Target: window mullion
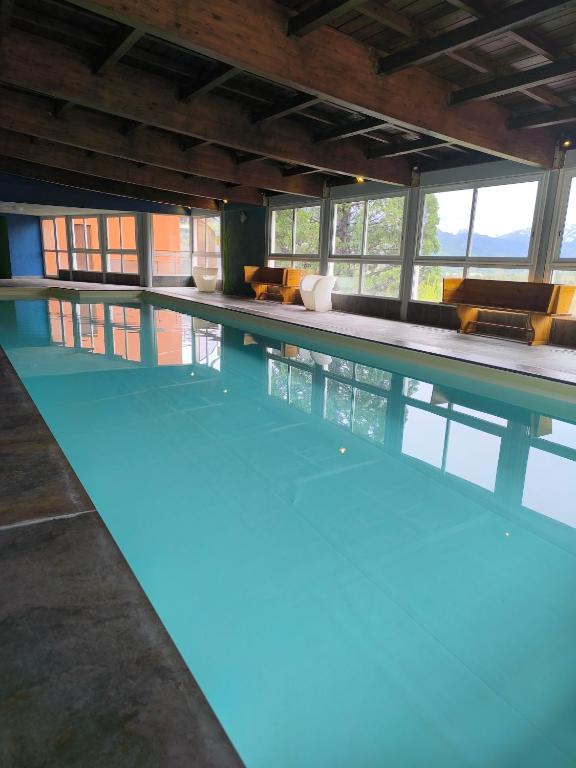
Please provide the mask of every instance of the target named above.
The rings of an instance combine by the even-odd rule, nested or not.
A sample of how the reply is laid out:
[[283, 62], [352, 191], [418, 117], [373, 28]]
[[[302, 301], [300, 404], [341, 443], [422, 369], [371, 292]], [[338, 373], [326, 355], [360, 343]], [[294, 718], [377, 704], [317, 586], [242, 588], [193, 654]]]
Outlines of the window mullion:
[[367, 213], [368, 201], [365, 200], [363, 204], [364, 219], [363, 222], [362, 245], [361, 256], [365, 256], [366, 254], [367, 239], [368, 219]]
[[470, 255], [471, 247], [472, 243], [473, 231], [475, 222], [476, 208], [477, 202], [478, 188], [474, 187], [473, 194], [472, 203], [467, 241], [465, 257], [465, 261], [468, 262]]

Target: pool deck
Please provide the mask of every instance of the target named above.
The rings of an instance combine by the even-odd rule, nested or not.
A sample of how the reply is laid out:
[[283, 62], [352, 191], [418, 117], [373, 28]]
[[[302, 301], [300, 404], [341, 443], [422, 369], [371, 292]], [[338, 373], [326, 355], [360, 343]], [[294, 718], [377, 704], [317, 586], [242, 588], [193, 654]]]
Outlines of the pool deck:
[[241, 768], [242, 763], [108, 531], [4, 353], [0, 350], [0, 567], [4, 585], [0, 607], [0, 765], [11, 768]]
[[547, 345], [532, 347], [509, 340], [463, 335], [451, 330], [341, 312], [317, 313], [306, 311], [303, 306], [282, 305], [272, 302], [260, 302], [247, 298], [201, 293], [194, 288], [148, 288], [68, 282], [33, 278], [20, 278], [12, 280], [0, 280], [0, 298], [10, 297], [19, 298], [34, 292], [61, 289], [72, 298], [92, 296], [100, 300], [108, 294], [122, 300], [144, 298], [148, 300], [174, 298], [180, 303], [189, 301], [191, 310], [198, 304], [241, 313], [256, 317], [375, 343], [406, 351], [421, 352], [448, 360], [483, 366], [568, 384], [576, 384], [576, 349]]

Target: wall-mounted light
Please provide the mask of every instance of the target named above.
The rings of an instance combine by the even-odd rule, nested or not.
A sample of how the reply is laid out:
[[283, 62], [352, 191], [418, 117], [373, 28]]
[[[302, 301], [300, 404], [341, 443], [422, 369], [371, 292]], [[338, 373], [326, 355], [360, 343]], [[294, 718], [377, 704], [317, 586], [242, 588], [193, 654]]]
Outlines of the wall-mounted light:
[[357, 175], [355, 178], [356, 183], [361, 184], [365, 182], [365, 177], [361, 175]]
[[226, 204], [230, 201], [228, 199], [224, 199], [221, 201], [225, 204]]
[[565, 135], [560, 138], [559, 146], [563, 150], [568, 150], [574, 148], [574, 138], [571, 136]]

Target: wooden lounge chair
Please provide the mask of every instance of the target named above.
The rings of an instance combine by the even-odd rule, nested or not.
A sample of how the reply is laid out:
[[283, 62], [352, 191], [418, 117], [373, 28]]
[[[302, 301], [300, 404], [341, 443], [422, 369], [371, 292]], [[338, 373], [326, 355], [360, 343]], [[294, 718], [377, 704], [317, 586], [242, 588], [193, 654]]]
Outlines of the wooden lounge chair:
[[244, 266], [245, 282], [249, 283], [254, 291], [256, 300], [265, 299], [280, 301], [284, 304], [294, 304], [300, 297], [299, 284], [305, 272], [303, 270], [291, 268], [258, 267], [252, 266]]
[[548, 343], [550, 333], [554, 317], [570, 316], [570, 308], [576, 287], [541, 283], [452, 278], [445, 278], [443, 282], [443, 303], [456, 306], [460, 323], [459, 333], [487, 335], [504, 335], [531, 345]]

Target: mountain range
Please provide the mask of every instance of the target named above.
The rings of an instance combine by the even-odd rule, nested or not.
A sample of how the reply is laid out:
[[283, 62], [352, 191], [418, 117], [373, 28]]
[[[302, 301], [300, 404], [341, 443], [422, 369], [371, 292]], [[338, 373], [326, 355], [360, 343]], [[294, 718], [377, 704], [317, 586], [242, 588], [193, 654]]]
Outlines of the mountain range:
[[[497, 257], [507, 259], [523, 258], [528, 255], [531, 231], [527, 228], [503, 235], [495, 237], [479, 234], [473, 235], [472, 250], [472, 255], [477, 257], [492, 258]], [[454, 233], [439, 231], [437, 233], [440, 244], [440, 255], [451, 257], [463, 257], [466, 251], [467, 237], [467, 230]], [[566, 227], [563, 239], [562, 257], [576, 259], [576, 223]]]

